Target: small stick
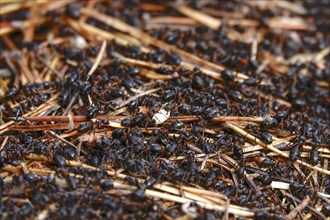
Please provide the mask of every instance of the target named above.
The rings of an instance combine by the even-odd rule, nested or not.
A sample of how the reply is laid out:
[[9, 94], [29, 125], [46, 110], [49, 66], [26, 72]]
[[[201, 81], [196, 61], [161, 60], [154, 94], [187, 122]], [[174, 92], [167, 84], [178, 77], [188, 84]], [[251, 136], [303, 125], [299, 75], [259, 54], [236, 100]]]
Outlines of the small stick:
[[[303, 158], [308, 158], [309, 156], [309, 152], [301, 152], [300, 156]], [[319, 157], [326, 158], [330, 158], [330, 155], [328, 154], [321, 154], [323, 153], [319, 154], [321, 156]], [[268, 153], [267, 156], [276, 156], [277, 154], [278, 153], [270, 152], [272, 153]], [[289, 151], [282, 151], [283, 153], [288, 154], [289, 154]]]
[[[68, 128], [69, 123], [65, 123], [61, 124], [55, 124], [37, 125], [31, 125], [17, 126], [13, 126], [8, 129], [12, 130], [29, 131], [36, 131], [53, 130], [67, 130]], [[77, 129], [79, 125], [74, 125], [74, 129]]]
[[302, 170], [300, 168], [298, 164], [297, 163], [293, 163], [294, 168], [296, 169], [301, 176], [302, 178], [306, 180], [306, 177]]
[[[15, 76], [15, 80], [14, 83], [17, 87], [19, 84], [19, 73], [17, 69], [11, 60], [9, 55], [5, 52], [4, 54], [3, 52], [3, 56], [5, 61], [10, 69], [11, 69]], [[6, 39], [5, 37], [4, 39]]]
[[198, 11], [184, 5], [180, 5], [174, 4], [173, 5], [172, 7], [177, 10], [181, 13], [202, 24], [214, 30], [218, 30], [222, 23], [221, 20], [215, 18], [211, 16], [200, 11]]
[[251, 46], [251, 59], [255, 61], [257, 56], [258, 46], [258, 41], [256, 36], [255, 36]]
[[107, 43], [106, 44], [106, 40], [104, 40], [102, 44], [101, 48], [98, 55], [97, 56], [96, 60], [89, 72], [88, 71], [86, 82], [89, 78], [94, 72], [97, 68], [102, 59], [103, 58]]
[[105, 31], [101, 29], [85, 23], [79, 23], [73, 20], [69, 19], [67, 19], [67, 21], [71, 27], [72, 27], [77, 30], [77, 29], [79, 30], [80, 28], [87, 32], [88, 32], [93, 35], [102, 37], [105, 39], [111, 40], [116, 39], [116, 43], [123, 44], [121, 45], [126, 45], [130, 44], [127, 39], [119, 38], [115, 35], [109, 32]]
[[30, 153], [25, 155], [24, 154], [24, 158], [32, 160], [41, 161], [48, 161], [48, 158], [46, 156], [32, 153]]
[[241, 12], [243, 11], [237, 12], [234, 11], [220, 10], [206, 6], [201, 9], [201, 10], [206, 13], [214, 17], [226, 18], [226, 20], [233, 19], [241, 21], [246, 16]]
[[66, 116], [71, 109], [72, 106], [78, 97], [80, 95], [77, 93], [75, 93], [72, 98], [70, 102], [66, 108], [63, 114], [63, 116]]
[[311, 24], [307, 24], [302, 18], [298, 17], [274, 17], [270, 19], [269, 24], [269, 28], [274, 29], [297, 30], [314, 30], [315, 28], [316, 27]]
[[274, 189], [278, 189], [289, 190], [290, 184], [290, 183], [276, 181], [272, 181], [271, 184], [271, 188]]
[[[246, 172], [245, 170], [243, 176], [247, 183], [256, 194], [259, 195], [261, 194], [261, 192], [260, 190], [254, 182], [253, 179], [251, 179], [247, 174], [246, 176]], [[236, 170], [240, 169], [239, 168], [239, 165], [236, 163], [237, 162], [228, 156], [226, 155], [220, 155], [220, 159], [221, 158], [227, 162], [229, 164]]]
[[[194, 200], [189, 199], [176, 196], [151, 190], [146, 190], [146, 195], [163, 199], [183, 204], [189, 202], [193, 202]], [[206, 209], [219, 211], [224, 212], [226, 211], [226, 207], [221, 206], [208, 203], [200, 202], [201, 201], [196, 201], [197, 204]], [[235, 215], [249, 217], [251, 217], [255, 214], [252, 212], [243, 210], [235, 209], [229, 207], [228, 210], [228, 212]]]
[[[311, 212], [307, 213], [307, 214], [303, 216], [303, 220], [307, 220], [311, 219], [311, 217], [315, 214], [312, 212]], [[315, 211], [319, 213], [321, 212], [323, 206], [317, 206], [319, 207], [315, 207]], [[324, 219], [320, 218], [316, 215], [315, 215], [317, 219], [323, 220]], [[309, 207], [308, 205], [306, 209], [310, 210], [309, 209], [308, 207]]]
[[330, 199], [329, 201], [330, 198], [330, 195], [328, 194], [326, 194], [318, 192], [318, 196], [324, 200], [328, 203], [330, 203]]
[[[325, 178], [323, 178], [320, 190], [321, 193], [324, 193], [325, 191], [326, 186], [325, 183]], [[324, 169], [328, 170], [329, 162], [329, 161], [326, 157], [323, 162], [323, 165]], [[323, 177], [325, 177], [324, 174]]]
[[[222, 116], [218, 117], [213, 117], [211, 120], [211, 121], [216, 122], [235, 121], [255, 122], [262, 122], [265, 120], [261, 117], [250, 117], [232, 116]], [[190, 122], [197, 121], [201, 119], [200, 116], [188, 115], [190, 116], [181, 115], [183, 116], [172, 116], [169, 120], [173, 121], [178, 120], [182, 121], [183, 122]]]
[[[212, 163], [210, 164], [215, 165], [227, 171], [227, 172], [231, 172], [231, 169], [227, 166], [225, 164], [221, 163], [218, 162], [213, 159], [207, 159], [207, 162]], [[202, 161], [205, 159], [198, 159], [198, 161]]]
[[[227, 200], [228, 198], [228, 197], [222, 194], [215, 192], [202, 189], [199, 189], [191, 187], [186, 186], [182, 186], [182, 188], [183, 190], [198, 194], [203, 195], [210, 196], [216, 198], [222, 199], [223, 200]], [[234, 207], [238, 207], [240, 206], [236, 206]], [[249, 209], [244, 209], [247, 210]]]
[[149, 3], [145, 3], [141, 2], [138, 6], [142, 9], [148, 11], [164, 11], [166, 8], [166, 6], [158, 4]]
[[68, 131], [72, 131], [74, 127], [74, 124], [73, 117], [72, 113], [69, 113], [68, 116], [69, 120]]
[[238, 121], [255, 122], [263, 122], [264, 120], [264, 118], [260, 117], [249, 117], [233, 116], [222, 116], [218, 117], [215, 117], [211, 119], [212, 121], [216, 122], [233, 121]]
[[[42, 4], [45, 2], [43, 1], [25, 1], [23, 0], [23, 4], [16, 1], [17, 3], [11, 0], [1, 0], [0, 3], [1, 6], [0, 15], [2, 15], [14, 12], [19, 10], [23, 8], [28, 8], [37, 4]], [[2, 5], [3, 4], [5, 5]]]
[[198, 24], [196, 21], [190, 18], [175, 16], [157, 16], [159, 17], [154, 17], [150, 19], [148, 19], [148, 21], [147, 25], [152, 24], [160, 24], [183, 25], [187, 26], [188, 25], [194, 25]]
[[36, 57], [50, 70], [60, 79], [64, 79], [63, 78], [60, 72], [55, 69], [44, 60], [41, 56], [37, 55]]
[[82, 150], [81, 151], [82, 142], [80, 139], [76, 149], [78, 161], [80, 162], [79, 157], [80, 157], [80, 153]]
[[1, 152], [7, 142], [9, 138], [9, 136], [6, 136], [3, 141], [0, 147], [0, 152]]
[[[6, 26], [2, 25], [3, 23], [4, 22], [0, 22], [1, 26], [0, 31], [0, 35], [1, 37], [5, 37], [5, 35], [9, 34], [15, 31], [16, 30], [23, 30], [31, 25], [32, 25], [32, 21], [28, 20], [23, 22], [22, 21], [18, 21], [12, 22], [11, 21], [10, 26]], [[35, 25], [39, 25], [43, 24], [46, 20], [47, 19], [41, 18], [36, 21]], [[5, 27], [2, 27], [3, 26]]]
[[123, 102], [115, 108], [118, 109], [123, 107], [132, 101], [140, 97], [156, 92], [160, 90], [162, 88], [155, 88], [157, 89], [152, 89], [136, 95], [130, 98]]
[[202, 162], [200, 170], [203, 171], [205, 167], [207, 160], [209, 157], [207, 154], [204, 158], [204, 160]]
[[[321, 220], [326, 220], [327, 218], [324, 214], [318, 211], [314, 208], [307, 204], [305, 208], [311, 212], [314, 216]], [[282, 191], [283, 194], [291, 199], [296, 202], [301, 203], [302, 203], [302, 201], [294, 196], [288, 193]]]
[[29, 172], [29, 171], [25, 163], [23, 162], [19, 163], [21, 164], [22, 171], [24, 174], [28, 174]]
[[325, 58], [330, 52], [330, 47], [327, 47], [316, 53], [306, 53], [296, 54], [289, 59], [289, 60], [292, 64], [297, 62], [304, 63], [313, 62], [311, 61], [318, 62]]
[[[65, 143], [73, 147], [77, 150], [78, 150], [78, 147], [65, 139], [62, 137], [56, 134], [55, 132], [51, 131], [45, 131], [45, 133], [50, 135], [58, 139], [59, 140], [60, 140]], [[80, 149], [80, 151], [86, 155], [87, 155], [87, 152], [83, 150]]]
[[142, 70], [140, 73], [140, 75], [149, 79], [160, 80], [164, 80], [162, 81], [169, 80], [170, 80], [174, 78], [178, 78], [179, 76], [177, 72], [176, 72], [171, 75], [165, 75], [159, 74], [153, 71]]
[[230, 201], [228, 198], [226, 201], [225, 212], [224, 219], [227, 220], [229, 219], [229, 211]]
[[159, 64], [145, 61], [131, 58], [126, 57], [118, 53], [114, 53], [114, 56], [127, 63], [140, 66], [155, 69], [157, 69], [161, 67], [165, 67], [171, 69], [171, 66], [163, 64]]
[[[63, 122], [69, 122], [70, 120], [69, 116], [29, 116], [24, 118], [27, 120], [33, 122], [46, 122], [50, 121]], [[87, 116], [79, 115], [77, 116], [72, 116], [73, 121], [76, 122], [82, 122], [87, 120]], [[110, 115], [109, 117], [111, 117]]]
[[294, 2], [283, 0], [279, 1], [276, 1], [275, 5], [279, 7], [290, 11], [297, 14], [303, 15], [307, 14], [307, 9], [306, 11], [305, 7], [300, 4], [298, 4], [299, 2], [296, 3]]
[[203, 151], [199, 148], [192, 144], [188, 143], [187, 142], [187, 146], [192, 150], [198, 153], [203, 153]]
[[[55, 10], [59, 8], [63, 8], [68, 4], [75, 2], [77, 0], [68, 0], [64, 1], [48, 1], [49, 3], [43, 6], [43, 7], [42, 11], [44, 12], [51, 11]], [[43, 1], [40, 2], [44, 3]]]

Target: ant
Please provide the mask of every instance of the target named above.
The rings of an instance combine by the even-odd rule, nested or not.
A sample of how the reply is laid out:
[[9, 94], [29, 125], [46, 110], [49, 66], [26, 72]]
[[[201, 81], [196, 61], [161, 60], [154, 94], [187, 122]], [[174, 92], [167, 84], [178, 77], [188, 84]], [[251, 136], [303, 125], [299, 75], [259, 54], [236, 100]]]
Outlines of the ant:
[[258, 136], [258, 138], [266, 144], [271, 144], [272, 142], [272, 138], [271, 133], [270, 135], [267, 131], [263, 130], [260, 131], [256, 126], [249, 124], [247, 125], [246, 125], [245, 129], [247, 129], [247, 130], [252, 132]]

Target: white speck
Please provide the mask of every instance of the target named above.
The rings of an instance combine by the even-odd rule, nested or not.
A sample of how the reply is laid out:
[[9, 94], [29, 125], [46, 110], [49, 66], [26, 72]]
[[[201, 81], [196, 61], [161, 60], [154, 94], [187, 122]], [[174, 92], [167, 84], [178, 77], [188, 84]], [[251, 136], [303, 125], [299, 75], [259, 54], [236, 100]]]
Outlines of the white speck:
[[272, 181], [271, 184], [272, 189], [279, 189], [288, 190], [290, 185], [289, 183], [274, 181]]
[[188, 202], [183, 204], [182, 204], [181, 208], [183, 212], [190, 216], [192, 218], [197, 218], [198, 216], [197, 210], [196, 206], [194, 206], [190, 203], [192, 202]]
[[76, 47], [80, 49], [84, 49], [87, 45], [86, 41], [82, 36], [78, 35], [76, 36], [75, 37], [74, 42]]
[[170, 116], [170, 111], [167, 111], [163, 109], [160, 109], [158, 113], [155, 114], [152, 118], [156, 123], [157, 124], [161, 124], [165, 122]]

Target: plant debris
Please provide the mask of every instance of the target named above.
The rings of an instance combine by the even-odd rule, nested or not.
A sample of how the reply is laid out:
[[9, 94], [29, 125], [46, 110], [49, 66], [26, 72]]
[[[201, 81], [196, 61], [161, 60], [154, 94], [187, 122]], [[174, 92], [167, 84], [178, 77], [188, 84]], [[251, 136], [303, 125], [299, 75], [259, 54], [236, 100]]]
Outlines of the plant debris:
[[326, 219], [330, 212], [330, 173], [329, 169], [330, 149], [329, 125], [330, 121], [330, 81], [329, 2], [295, 1], [170, 1], [156, 0], [113, 1], [91, 0], [41, 1], [1, 0], [0, 5], [0, 183], [0, 219], [168, 219]]

